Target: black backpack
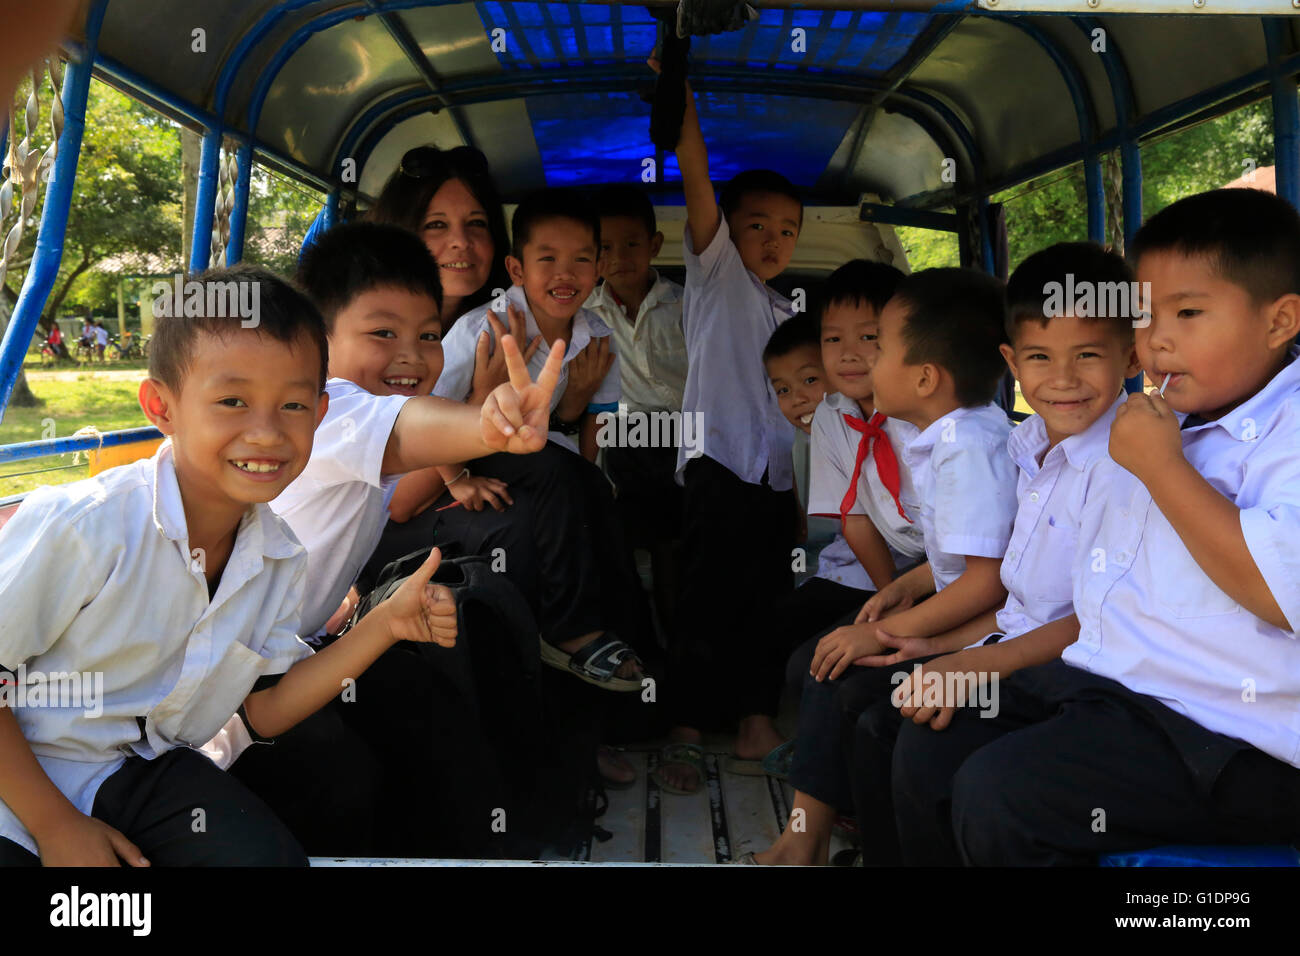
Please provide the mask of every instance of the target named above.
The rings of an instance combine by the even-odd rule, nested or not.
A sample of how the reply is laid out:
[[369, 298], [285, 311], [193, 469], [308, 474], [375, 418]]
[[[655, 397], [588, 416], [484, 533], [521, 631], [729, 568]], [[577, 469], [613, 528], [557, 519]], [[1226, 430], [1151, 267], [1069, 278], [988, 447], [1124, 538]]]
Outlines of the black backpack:
[[[444, 559], [432, 580], [453, 590], [457, 602], [458, 638], [454, 648], [404, 642], [397, 647], [433, 666], [461, 715], [458, 736], [475, 742], [472, 757], [461, 762], [476, 779], [447, 780], [454, 817], [472, 820], [475, 835], [487, 830], [483, 839], [467, 839], [451, 849], [454, 854], [523, 858], [582, 854], [593, 835], [604, 836], [594, 825], [593, 786], [599, 787], [595, 766], [596, 727], [589, 721], [573, 720], [565, 691], [577, 682], [556, 673], [543, 675], [538, 646], [539, 632], [526, 599], [505, 576], [492, 571], [489, 557], [471, 555]], [[422, 549], [387, 564], [354, 612], [353, 623], [395, 592], [423, 562], [431, 549]], [[487, 828], [483, 822], [499, 808], [504, 811], [504, 829]], [[551, 708], [543, 708], [542, 682], [546, 679]], [[558, 675], [563, 689], [557, 695], [553, 682]]]

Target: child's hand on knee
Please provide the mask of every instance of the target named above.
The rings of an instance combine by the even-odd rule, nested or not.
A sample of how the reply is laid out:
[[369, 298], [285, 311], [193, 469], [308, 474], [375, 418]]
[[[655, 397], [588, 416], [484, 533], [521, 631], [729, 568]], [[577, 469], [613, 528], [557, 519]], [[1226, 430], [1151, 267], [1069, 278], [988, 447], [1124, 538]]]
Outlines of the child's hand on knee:
[[884, 649], [876, 635], [877, 626], [871, 622], [840, 627], [823, 637], [818, 643], [809, 673], [819, 681], [838, 678], [857, 658], [878, 654]]
[[38, 839], [39, 854], [43, 866], [120, 867], [123, 861], [130, 866], [145, 867], [150, 865], [139, 848], [117, 830], [101, 820], [78, 813], [56, 827], [43, 839]]
[[434, 548], [419, 569], [408, 577], [394, 594], [380, 604], [375, 611], [384, 615], [383, 620], [392, 642], [409, 641], [420, 643], [435, 643], [444, 647], [454, 647], [457, 634], [456, 605], [454, 595], [446, 586], [431, 583], [431, 578], [441, 563], [441, 549]]

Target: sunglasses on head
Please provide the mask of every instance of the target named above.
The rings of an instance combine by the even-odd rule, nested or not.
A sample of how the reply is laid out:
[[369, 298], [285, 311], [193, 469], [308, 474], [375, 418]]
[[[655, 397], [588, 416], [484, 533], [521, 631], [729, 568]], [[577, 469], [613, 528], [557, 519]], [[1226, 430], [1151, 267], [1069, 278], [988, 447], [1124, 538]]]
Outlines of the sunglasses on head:
[[402, 174], [413, 179], [425, 179], [436, 175], [449, 169], [462, 168], [474, 173], [486, 174], [488, 170], [487, 160], [483, 153], [474, 147], [460, 146], [447, 151], [431, 146], [420, 146], [409, 150], [402, 158], [399, 169]]

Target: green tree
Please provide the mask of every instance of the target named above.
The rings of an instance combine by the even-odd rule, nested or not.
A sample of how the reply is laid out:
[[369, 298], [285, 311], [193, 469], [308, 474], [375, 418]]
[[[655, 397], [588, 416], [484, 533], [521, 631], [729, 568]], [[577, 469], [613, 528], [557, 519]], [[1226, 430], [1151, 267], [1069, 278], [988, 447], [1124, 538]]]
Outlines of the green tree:
[[[114, 256], [141, 257], [152, 255], [176, 261], [180, 248], [180, 150], [177, 126], [150, 109], [99, 82], [91, 82], [85, 129], [60, 268], [40, 320], [38, 334], [47, 332], [73, 287], [97, 263]], [[33, 218], [29, 222], [0, 293], [12, 308], [34, 252], [46, 193], [43, 187]], [[40, 127], [32, 132], [36, 148], [44, 150], [51, 135], [47, 119], [51, 95], [48, 88], [41, 91], [43, 114]], [[21, 137], [26, 133], [23, 115], [19, 110], [14, 135]], [[30, 87], [30, 81], [17, 93], [17, 102], [25, 103]]]

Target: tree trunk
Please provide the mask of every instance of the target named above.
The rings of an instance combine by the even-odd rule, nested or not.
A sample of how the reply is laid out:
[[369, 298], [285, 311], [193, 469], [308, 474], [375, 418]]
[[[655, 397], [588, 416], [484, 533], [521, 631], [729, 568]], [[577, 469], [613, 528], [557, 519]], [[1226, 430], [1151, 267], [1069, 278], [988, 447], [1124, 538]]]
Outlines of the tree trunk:
[[[22, 407], [26, 408], [37, 407], [43, 404], [31, 391], [26, 380], [24, 371], [20, 368], [19, 373], [8, 403], [9, 407]], [[11, 312], [12, 304], [16, 302], [16, 296], [12, 295], [7, 286], [0, 287], [0, 338], [7, 328]]]
[[182, 153], [183, 217], [182, 242], [182, 270], [188, 271], [194, 223], [194, 208], [197, 194], [198, 178], [201, 157], [202, 137], [197, 133], [183, 127], [181, 131]]
[[62, 304], [72, 285], [92, 264], [89, 256], [85, 256], [74, 270], [67, 277], [61, 287], [46, 304], [45, 315], [49, 317], [50, 322], [54, 321]]

